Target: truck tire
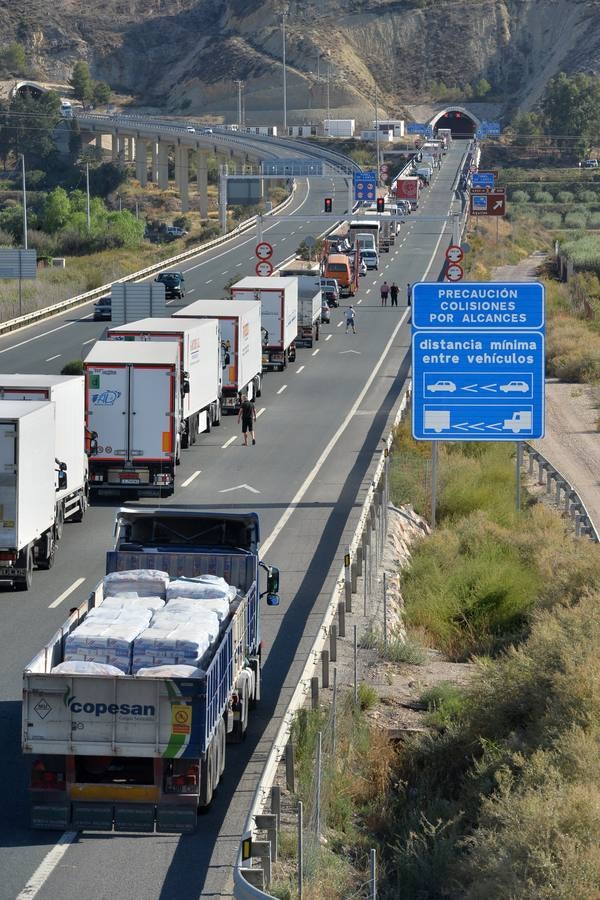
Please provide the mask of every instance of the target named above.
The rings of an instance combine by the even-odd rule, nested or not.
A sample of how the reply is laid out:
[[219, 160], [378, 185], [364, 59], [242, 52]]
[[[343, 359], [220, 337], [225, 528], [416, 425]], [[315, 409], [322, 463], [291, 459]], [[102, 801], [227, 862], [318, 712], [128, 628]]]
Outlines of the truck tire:
[[190, 439], [191, 420], [189, 418], [186, 422], [186, 426], [185, 430], [181, 435], [181, 449], [187, 449], [191, 443], [194, 443]]
[[198, 803], [199, 811], [203, 811], [209, 808], [213, 795], [215, 761], [214, 756], [215, 739], [214, 738], [209, 747], [205, 759], [200, 762], [200, 786]]
[[56, 516], [54, 525], [56, 541], [60, 541], [62, 537], [64, 526], [64, 505], [61, 501], [56, 508]]
[[226, 725], [224, 719], [221, 719], [219, 728], [220, 740], [220, 760], [218, 770], [219, 779], [221, 778], [225, 769], [226, 757], [226, 739], [227, 735], [226, 730]]
[[318, 325], [317, 323], [316, 328], [315, 337], [315, 341], [319, 341], [320, 333], [319, 323]]
[[71, 521], [78, 523], [83, 521], [87, 508], [88, 504], [87, 493], [87, 485], [79, 498], [79, 503], [77, 512], [71, 517]]
[[216, 401], [215, 406], [215, 415], [213, 419], [213, 427], [217, 427], [221, 425], [221, 416], [222, 414], [220, 401]]
[[51, 544], [49, 552], [47, 556], [42, 560], [38, 560], [37, 567], [41, 570], [48, 570], [52, 568], [54, 564], [56, 555], [57, 544], [55, 540], [51, 538]]
[[14, 588], [18, 591], [27, 591], [32, 587], [33, 571], [33, 556], [31, 547], [28, 546], [20, 555], [20, 560], [22, 560], [26, 573], [24, 577], [14, 581]]
[[249, 701], [247, 683], [245, 679], [240, 682], [239, 699], [238, 704], [234, 711], [239, 713], [239, 717], [234, 721], [232, 730], [229, 736], [230, 743], [241, 743], [245, 739], [248, 720]]
[[261, 397], [262, 393], [262, 380], [259, 376], [256, 382], [256, 398]]

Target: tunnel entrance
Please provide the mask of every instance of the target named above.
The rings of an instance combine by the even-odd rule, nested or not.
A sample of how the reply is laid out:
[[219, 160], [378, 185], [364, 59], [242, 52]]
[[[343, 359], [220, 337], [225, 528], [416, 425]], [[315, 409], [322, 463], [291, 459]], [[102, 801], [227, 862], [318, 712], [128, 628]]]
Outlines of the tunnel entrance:
[[440, 128], [451, 128], [452, 136], [456, 138], [472, 138], [476, 130], [476, 123], [472, 117], [467, 113], [461, 110], [448, 110], [434, 123], [433, 127], [435, 133]]
[[45, 91], [37, 85], [33, 83], [21, 83], [15, 93], [22, 97], [28, 96], [38, 101], [43, 95]]

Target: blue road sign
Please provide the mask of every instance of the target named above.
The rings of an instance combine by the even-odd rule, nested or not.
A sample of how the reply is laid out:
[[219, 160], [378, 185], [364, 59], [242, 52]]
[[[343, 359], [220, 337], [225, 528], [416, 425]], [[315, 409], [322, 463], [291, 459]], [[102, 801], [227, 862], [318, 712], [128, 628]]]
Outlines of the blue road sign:
[[406, 134], [421, 134], [426, 133], [431, 126], [429, 126], [424, 123], [408, 123], [406, 126]]
[[377, 194], [377, 176], [375, 172], [366, 172], [360, 173], [355, 172], [353, 175], [354, 201], [375, 201]]
[[544, 334], [540, 331], [518, 332], [503, 331], [483, 332], [469, 331], [455, 332], [416, 332], [413, 336], [412, 356], [413, 370], [413, 435], [417, 440], [514, 440], [540, 438], [544, 432]]
[[465, 283], [459, 285], [444, 283], [419, 283], [414, 285], [412, 294], [413, 314], [412, 361], [413, 369], [413, 436], [418, 440], [470, 440], [501, 441], [540, 438], [544, 432], [544, 288], [538, 283]]
[[485, 121], [484, 123], [485, 129], [489, 135], [495, 136], [499, 136], [501, 133], [501, 126], [499, 122], [495, 122]]
[[[506, 329], [533, 330], [543, 329], [545, 323], [544, 310], [544, 286], [535, 282], [508, 282], [504, 283], [486, 282], [465, 282], [458, 284], [433, 282], [415, 284], [413, 288], [413, 328], [418, 329], [440, 328], [444, 330], [472, 328], [497, 331]], [[483, 199], [487, 201], [487, 195], [482, 194]]]
[[494, 188], [495, 183], [495, 175], [490, 172], [477, 172], [472, 175], [472, 183], [474, 187]]

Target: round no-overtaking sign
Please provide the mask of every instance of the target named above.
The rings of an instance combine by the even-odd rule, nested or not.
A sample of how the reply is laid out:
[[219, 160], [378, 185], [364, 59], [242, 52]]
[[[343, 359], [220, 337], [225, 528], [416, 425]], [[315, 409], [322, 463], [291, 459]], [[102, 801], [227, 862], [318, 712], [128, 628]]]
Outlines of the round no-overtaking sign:
[[447, 248], [445, 256], [448, 262], [457, 264], [461, 262], [464, 256], [463, 250], [460, 246], [456, 245], [452, 245]]
[[262, 241], [257, 244], [255, 250], [255, 254], [259, 260], [269, 260], [273, 253], [273, 248], [267, 241]]

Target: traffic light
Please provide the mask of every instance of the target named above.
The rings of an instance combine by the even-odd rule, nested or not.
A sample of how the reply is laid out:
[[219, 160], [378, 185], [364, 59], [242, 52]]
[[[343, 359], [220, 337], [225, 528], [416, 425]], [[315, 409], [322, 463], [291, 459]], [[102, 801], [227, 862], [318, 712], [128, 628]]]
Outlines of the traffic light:
[[383, 213], [385, 210], [385, 198], [383, 197], [378, 197], [376, 203], [376, 207], [377, 213]]
[[326, 197], [324, 200], [324, 209], [325, 213], [332, 213], [332, 208], [333, 202], [332, 198]]

